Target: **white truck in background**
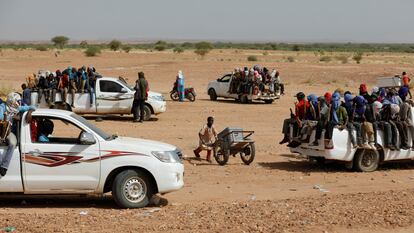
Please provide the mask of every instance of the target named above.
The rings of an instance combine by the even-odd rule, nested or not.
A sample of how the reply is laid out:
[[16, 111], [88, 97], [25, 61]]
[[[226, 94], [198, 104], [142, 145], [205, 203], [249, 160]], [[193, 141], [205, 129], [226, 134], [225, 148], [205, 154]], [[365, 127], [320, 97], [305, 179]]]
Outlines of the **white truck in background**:
[[[60, 92], [56, 90], [55, 103], [54, 109], [55, 108], [67, 110], [79, 114], [86, 114], [109, 115], [114, 114], [127, 115], [131, 114], [131, 110], [135, 91], [124, 79], [120, 78], [103, 77], [96, 80], [95, 93], [92, 106], [90, 103], [90, 93], [75, 93], [74, 109], [71, 105], [73, 96], [68, 91], [68, 96], [66, 102], [64, 103]], [[147, 100], [144, 107], [145, 114], [144, 115], [144, 120], [149, 120], [151, 116], [160, 114], [166, 111], [166, 102], [163, 95], [155, 92], [149, 91]], [[41, 98], [40, 104], [38, 101], [38, 92], [33, 91], [31, 95], [31, 104], [36, 105], [40, 108], [49, 108], [49, 106], [45, 99], [44, 94]]]
[[[377, 130], [377, 144], [376, 149], [353, 148], [350, 141], [347, 129], [341, 130], [334, 128], [332, 140], [333, 149], [325, 149], [324, 140], [324, 130], [322, 133], [322, 137], [319, 142], [319, 146], [310, 146], [309, 143], [302, 143], [297, 147], [291, 147], [289, 148], [292, 153], [296, 153], [305, 158], [315, 160], [319, 162], [323, 162], [327, 160], [343, 162], [350, 168], [363, 172], [368, 172], [375, 171], [381, 163], [392, 161], [414, 160], [414, 152], [410, 149], [406, 150], [402, 149], [398, 150], [391, 150], [384, 146], [384, 132], [380, 129]], [[398, 88], [402, 86], [401, 78], [397, 77], [377, 78], [377, 86], [387, 88]], [[410, 143], [412, 144], [414, 135], [409, 132], [408, 137], [409, 147], [414, 147]], [[309, 141], [313, 143], [315, 136], [316, 130], [314, 130]], [[401, 143], [399, 132], [397, 132], [397, 144], [400, 145]], [[411, 107], [412, 121], [414, 121], [414, 107]], [[354, 130], [353, 135], [357, 134]]]
[[[110, 136], [83, 118], [72, 112], [54, 109], [38, 109], [32, 113], [32, 120], [28, 124], [25, 119], [28, 113], [23, 114], [21, 121], [15, 121], [20, 124], [17, 136], [19, 144], [14, 151], [7, 174], [0, 179], [0, 194], [16, 196], [21, 194], [38, 195], [82, 194], [99, 195], [110, 192], [118, 205], [122, 208], [135, 208], [144, 207], [149, 204], [150, 197], [157, 193], [166, 193], [181, 189], [183, 185], [184, 166], [181, 161], [182, 153], [180, 149], [175, 146], [159, 142], [133, 138]], [[46, 142], [37, 139], [42, 130], [42, 124], [48, 120], [54, 127]], [[0, 153], [5, 153], [8, 145], [0, 144]]]
[[276, 93], [264, 92], [259, 91], [256, 95], [252, 94], [233, 94], [229, 93], [230, 85], [232, 78], [232, 74], [227, 74], [222, 77], [216, 80], [209, 83], [207, 89], [207, 93], [210, 97], [210, 101], [211, 100], [215, 101], [219, 97], [234, 99], [239, 101], [242, 103], [248, 103], [252, 101], [262, 101], [267, 104], [272, 104], [275, 100], [280, 98], [280, 90], [276, 90]]

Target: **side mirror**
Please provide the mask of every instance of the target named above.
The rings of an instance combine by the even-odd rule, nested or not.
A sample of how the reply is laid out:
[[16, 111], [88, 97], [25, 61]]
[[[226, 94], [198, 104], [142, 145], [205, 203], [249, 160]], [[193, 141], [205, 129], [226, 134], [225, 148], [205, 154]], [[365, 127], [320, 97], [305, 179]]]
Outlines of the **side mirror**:
[[129, 91], [127, 89], [123, 87], [121, 90], [121, 93], [127, 93]]
[[217, 81], [220, 82], [220, 78], [218, 78]]
[[80, 144], [83, 145], [92, 145], [96, 143], [96, 141], [94, 137], [91, 133], [86, 132], [82, 132], [81, 136], [80, 137]]

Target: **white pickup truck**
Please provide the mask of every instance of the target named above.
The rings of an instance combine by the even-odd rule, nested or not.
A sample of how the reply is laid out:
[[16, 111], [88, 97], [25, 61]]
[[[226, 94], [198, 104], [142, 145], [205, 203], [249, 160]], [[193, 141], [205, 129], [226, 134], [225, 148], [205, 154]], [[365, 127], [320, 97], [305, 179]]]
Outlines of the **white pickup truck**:
[[[15, 194], [46, 194], [50, 195], [67, 194], [103, 194], [111, 191], [114, 199], [121, 208], [137, 208], [146, 206], [154, 193], [166, 193], [181, 189], [184, 184], [183, 180], [184, 168], [181, 160], [182, 152], [175, 146], [154, 141], [124, 137], [110, 136], [77, 114], [65, 110], [38, 109], [32, 113], [32, 123], [27, 123], [25, 119], [27, 112], [23, 115], [19, 125], [18, 139], [19, 143], [14, 152], [7, 174], [0, 179], [0, 193]], [[42, 124], [45, 120], [53, 123], [55, 129], [48, 137], [50, 142], [39, 142], [38, 137], [42, 130]], [[4, 153], [7, 147], [6, 145], [0, 145], [0, 153]]]
[[216, 80], [209, 83], [207, 89], [207, 93], [210, 97], [210, 100], [217, 100], [217, 97], [221, 97], [233, 99], [238, 100], [242, 103], [247, 103], [253, 101], [253, 100], [258, 101], [263, 101], [268, 104], [271, 104], [275, 100], [280, 98], [280, 91], [275, 92], [277, 93], [272, 93], [260, 92], [256, 95], [242, 94], [241, 95], [235, 94], [229, 94], [230, 85], [232, 77], [232, 74], [227, 74], [222, 77]]
[[[318, 147], [312, 147], [307, 143], [303, 143], [299, 146], [295, 148], [290, 148], [291, 152], [300, 154], [302, 156], [309, 159], [313, 159], [319, 162], [323, 162], [327, 160], [345, 162], [348, 168], [353, 168], [358, 171], [367, 172], [375, 171], [381, 163], [391, 161], [414, 160], [414, 153], [411, 149], [407, 150], [395, 150], [393, 151], [384, 147], [384, 134], [382, 130], [378, 129], [377, 132], [377, 149], [364, 149], [360, 148], [356, 149], [352, 148], [347, 129], [341, 130], [335, 128], [333, 132], [332, 143], [335, 149], [325, 149], [324, 143], [324, 130]], [[401, 82], [395, 76], [390, 78], [379, 78], [377, 81], [377, 86], [382, 87], [386, 87], [397, 88], [401, 86]], [[310, 138], [310, 142], [314, 141], [316, 131], [314, 130]], [[412, 142], [412, 136], [410, 132], [408, 135], [408, 142]], [[397, 134], [397, 144], [400, 145], [400, 136]], [[411, 111], [414, 119], [414, 109], [412, 106]], [[411, 147], [414, 146], [410, 144], [407, 146]], [[355, 130], [352, 134], [356, 135]]]
[[[68, 92], [68, 97], [65, 104], [63, 101], [61, 94], [57, 91], [55, 100], [56, 104], [56, 108], [67, 110], [80, 114], [93, 114], [104, 115], [115, 114], [126, 115], [131, 114], [131, 110], [135, 91], [124, 79], [120, 78], [103, 77], [97, 79], [94, 98], [92, 106], [90, 103], [90, 93], [75, 93], [74, 109], [70, 105], [72, 102], [72, 95]], [[144, 120], [149, 120], [152, 114], [157, 115], [166, 111], [166, 102], [164, 97], [162, 94], [150, 91], [148, 94], [148, 99], [145, 104], [144, 109], [145, 113], [144, 116]], [[40, 102], [37, 107], [42, 108], [49, 108], [49, 106], [46, 102], [43, 95]], [[38, 101], [38, 92], [32, 92], [31, 99], [32, 106]]]

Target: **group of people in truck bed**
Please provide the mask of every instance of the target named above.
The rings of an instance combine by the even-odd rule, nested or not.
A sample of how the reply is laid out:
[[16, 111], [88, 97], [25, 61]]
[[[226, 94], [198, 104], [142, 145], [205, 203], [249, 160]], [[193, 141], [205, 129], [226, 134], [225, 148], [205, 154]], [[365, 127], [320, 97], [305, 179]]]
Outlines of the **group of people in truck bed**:
[[279, 90], [281, 94], [284, 94], [284, 86], [282, 82], [280, 77], [279, 72], [274, 69], [270, 72], [266, 67], [261, 68], [260, 66], [256, 65], [252, 68], [244, 67], [244, 69], [236, 68], [232, 74], [231, 79], [229, 90], [228, 92], [231, 94], [253, 94], [257, 95], [259, 92], [266, 92], [274, 93]]
[[[406, 72], [402, 72], [402, 77], [403, 85], [398, 88], [383, 88], [373, 87], [369, 94], [366, 84], [361, 84], [359, 88], [359, 93], [355, 95], [349, 91], [342, 92], [336, 91], [332, 94], [326, 93], [322, 96], [311, 94], [307, 96], [302, 92], [297, 93], [296, 97], [298, 101], [295, 105], [295, 113], [291, 112], [291, 118], [285, 120], [283, 126], [283, 131], [284, 137], [280, 144], [289, 143], [288, 147], [296, 147], [303, 143], [309, 143], [309, 146], [314, 147], [319, 146], [323, 131], [325, 130], [324, 139], [324, 143], [325, 149], [332, 149], [332, 136], [334, 128], [339, 128], [339, 130], [347, 129], [350, 141], [353, 148], [376, 149], [378, 144], [377, 134], [377, 130], [381, 130], [384, 133], [383, 146], [392, 150], [414, 150], [414, 126], [412, 113], [411, 109], [414, 105], [409, 87], [410, 80]], [[315, 139], [310, 141], [311, 135], [314, 129], [316, 129]], [[293, 138], [290, 137], [290, 126], [293, 130]], [[409, 133], [411, 133], [411, 142], [409, 142]], [[398, 144], [398, 136], [401, 140]]]
[[[42, 97], [44, 96], [47, 103], [51, 106], [53, 106], [55, 102], [55, 95], [58, 91], [62, 94], [63, 102], [66, 102], [68, 93], [71, 93], [73, 97], [75, 93], [91, 93], [90, 98], [90, 104], [93, 104], [96, 79], [101, 77], [93, 66], [77, 68], [70, 66], [62, 71], [57, 69], [55, 73], [48, 71], [41, 71], [37, 74], [31, 74], [27, 76], [26, 83], [22, 84], [23, 94], [23, 103], [27, 105], [35, 105], [40, 103]], [[31, 103], [31, 95], [32, 91], [37, 91], [38, 93], [37, 103]], [[72, 98], [71, 106], [74, 108], [74, 98]]]

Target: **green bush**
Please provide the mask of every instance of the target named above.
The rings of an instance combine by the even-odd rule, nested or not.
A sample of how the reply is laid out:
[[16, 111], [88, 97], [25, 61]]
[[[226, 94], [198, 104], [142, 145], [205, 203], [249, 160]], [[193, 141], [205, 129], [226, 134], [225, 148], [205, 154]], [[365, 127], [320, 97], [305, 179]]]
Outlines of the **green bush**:
[[360, 63], [363, 57], [363, 52], [357, 52], [357, 54], [356, 52], [352, 58], [354, 60], [355, 60], [357, 64], [361, 64]]
[[127, 53], [129, 53], [131, 51], [132, 47], [129, 45], [124, 45], [122, 48], [123, 51]]
[[47, 47], [43, 45], [40, 45], [36, 47], [36, 50], [41, 51], [46, 51], [49, 49]]
[[247, 57], [247, 60], [250, 61], [258, 61], [258, 58], [255, 56], [251, 55]]
[[329, 62], [333, 59], [329, 56], [323, 56], [321, 57], [320, 57], [319, 61], [322, 62]]
[[300, 51], [300, 49], [299, 45], [293, 45], [292, 50], [293, 51]]
[[184, 49], [180, 47], [175, 47], [173, 50], [174, 53], [178, 53], [179, 54], [184, 52]]
[[92, 57], [96, 56], [101, 53], [101, 51], [99, 47], [95, 46], [92, 46], [90, 47], [84, 52], [87, 57]]
[[202, 41], [204, 42], [199, 42], [195, 44], [195, 53], [201, 56], [205, 56], [208, 53], [214, 48], [212, 44], [208, 42]]
[[111, 50], [116, 51], [120, 49], [122, 45], [122, 43], [120, 41], [116, 40], [112, 40], [108, 45], [108, 46]]
[[68, 43], [69, 39], [68, 37], [64, 36], [56, 36], [51, 39], [51, 40], [54, 44], [57, 47], [61, 49], [63, 49], [64, 46]]

